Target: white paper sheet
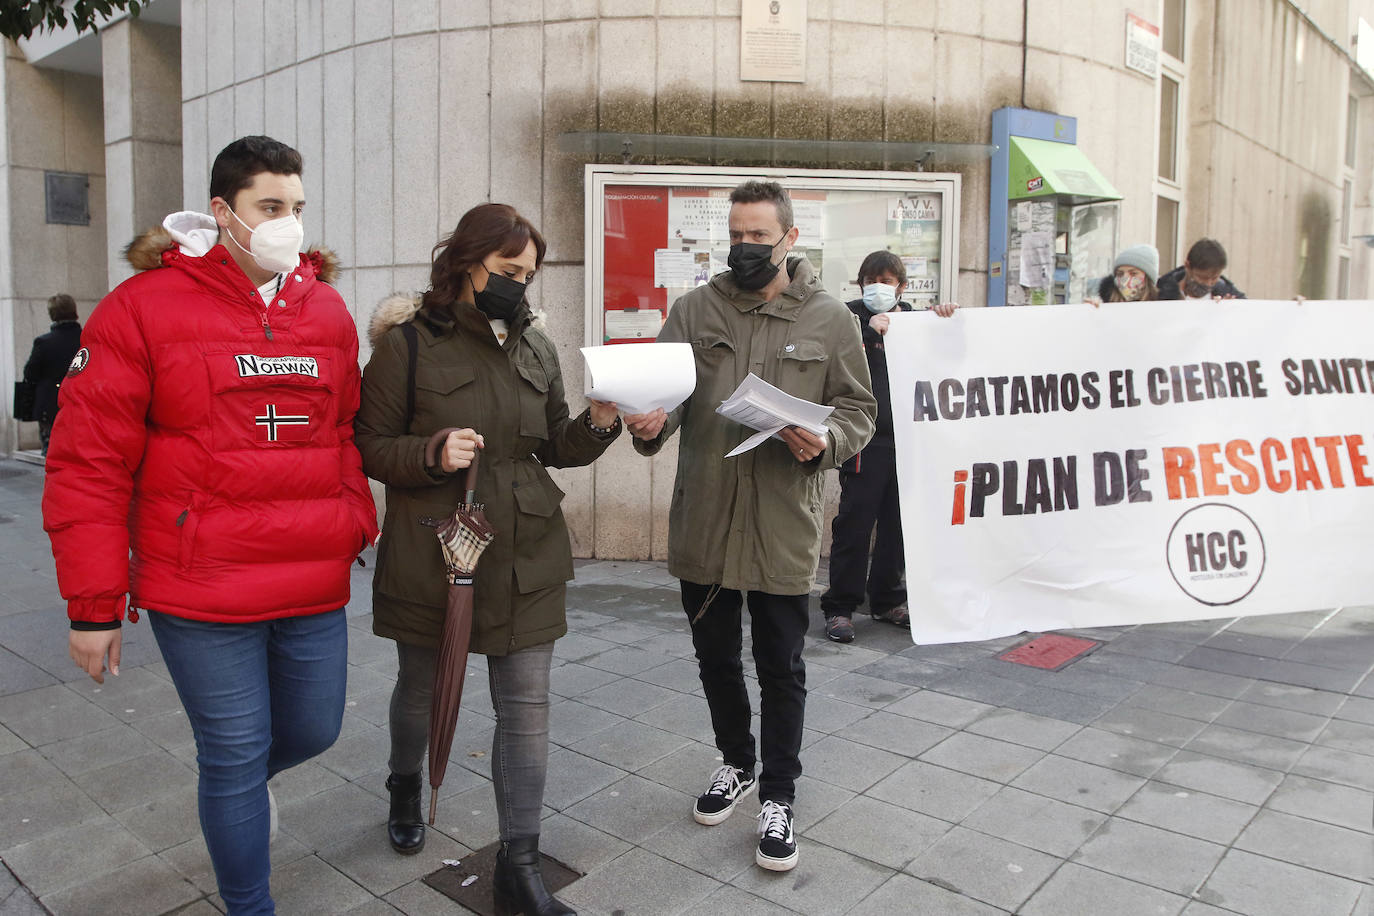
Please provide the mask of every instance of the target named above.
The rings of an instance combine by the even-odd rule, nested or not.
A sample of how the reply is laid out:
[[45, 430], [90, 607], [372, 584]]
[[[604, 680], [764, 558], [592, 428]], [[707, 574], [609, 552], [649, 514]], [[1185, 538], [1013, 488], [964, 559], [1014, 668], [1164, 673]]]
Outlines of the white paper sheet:
[[789, 394], [750, 373], [731, 395], [717, 409], [717, 413], [760, 432], [746, 440], [724, 457], [733, 457], [753, 449], [788, 426], [798, 426], [822, 437], [827, 437], [829, 431], [824, 421], [834, 411], [832, 407], [813, 403]]
[[586, 397], [594, 399], [615, 402], [625, 414], [645, 413], [660, 407], [669, 412], [682, 403], [694, 390], [696, 381], [694, 356], [689, 343], [644, 343], [580, 348], [585, 359], [588, 378]]
[[655, 279], [654, 284], [656, 288], [693, 288], [696, 284], [696, 261], [694, 252], [687, 250], [657, 249], [654, 254]]

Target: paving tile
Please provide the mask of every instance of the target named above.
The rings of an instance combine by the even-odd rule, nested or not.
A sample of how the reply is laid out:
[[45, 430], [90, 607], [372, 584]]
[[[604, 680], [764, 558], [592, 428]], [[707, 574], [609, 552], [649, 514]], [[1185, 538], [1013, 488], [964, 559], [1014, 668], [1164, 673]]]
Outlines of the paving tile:
[[624, 717], [572, 700], [567, 700], [551, 705], [549, 720], [550, 741], [554, 744], [567, 746], [593, 735], [620, 725], [627, 721]]
[[1110, 818], [1073, 856], [1073, 862], [1187, 897], [1192, 894], [1209, 875], [1226, 850], [1223, 846], [1121, 818]]
[[1292, 916], [1297, 913], [1348, 914], [1359, 897], [1361, 886], [1356, 882], [1234, 849], [1229, 851], [1197, 895], [1199, 900], [1251, 916]]
[[[386, 821], [388, 809], [385, 802], [376, 795], [350, 783], [337, 787], [296, 802], [279, 804], [279, 820], [281, 832], [288, 834], [310, 849], [320, 849], [342, 836], [368, 833], [382, 828]], [[455, 816], [455, 803], [442, 801], [439, 807], [439, 825], [442, 829]]]
[[873, 709], [878, 709], [889, 705], [914, 692], [914, 688], [888, 680], [851, 672], [840, 676], [808, 691], [808, 700], [818, 695]]
[[1374, 876], [1374, 842], [1367, 831], [1360, 832], [1276, 811], [1265, 810], [1258, 813], [1233, 845], [1237, 848], [1362, 882]]
[[1206, 724], [1195, 719], [1186, 718], [1139, 707], [1120, 705], [1094, 721], [1093, 725], [1098, 728], [1158, 743], [1179, 747], [1184, 746], [1205, 728]]
[[1006, 707], [1042, 716], [1079, 724], [1088, 724], [1107, 712], [1120, 701], [1115, 697], [1102, 697], [1047, 688], [1033, 688], [1006, 701]]
[[1177, 753], [1177, 748], [1092, 727], [1085, 727], [1056, 748], [1056, 754], [1138, 776], [1149, 777]]
[[119, 724], [119, 720], [63, 685], [54, 685], [0, 698], [0, 722], [29, 744], [35, 747], [78, 736], [107, 729]]
[[[872, 708], [816, 694], [808, 694], [806, 703], [805, 722], [807, 728], [831, 734], [840, 730], [869, 715]], [[758, 710], [757, 703], [752, 705]]]
[[1294, 629], [1295, 636], [1287, 639], [1236, 631], [1229, 627], [1202, 643], [1204, 647], [1274, 659], [1281, 658], [1298, 644], [1304, 634], [1301, 630]]
[[369, 832], [348, 836], [317, 851], [318, 858], [362, 887], [372, 896], [381, 897], [409, 882], [420, 878], [440, 868], [446, 859], [461, 859], [473, 850], [458, 843], [439, 831], [428, 831], [424, 848], [416, 854], [400, 856], [391, 847], [384, 828], [380, 825]]
[[998, 791], [1000, 784], [919, 761], [911, 761], [866, 792], [867, 796], [885, 801], [947, 821], [958, 822]]
[[[157, 857], [169, 865], [182, 877], [204, 893], [214, 895], [219, 891], [204, 838], [197, 832], [196, 836], [176, 846], [161, 851]], [[310, 850], [289, 836], [279, 832], [277, 838], [271, 843], [269, 855], [270, 867], [275, 870], [312, 854]]]
[[966, 732], [959, 732], [922, 754], [920, 760], [1001, 783], [1009, 782], [1044, 756], [1045, 752], [1013, 743]]
[[804, 832], [806, 837], [866, 860], [899, 870], [952, 828], [950, 823], [914, 811], [860, 796], [854, 799]]
[[1158, 782], [1151, 782], [1143, 787], [1116, 812], [1116, 816], [1221, 844], [1230, 844], [1253, 818], [1258, 810], [1255, 806]]
[[995, 916], [1003, 911], [931, 883], [902, 873], [893, 876], [849, 912], [848, 916], [890, 916], [895, 913], [934, 914], [941, 916]]
[[1239, 697], [1255, 683], [1255, 679], [1200, 669], [1190, 668], [1180, 665], [1152, 680], [1152, 682], [1160, 685], [1182, 690], [1234, 699]]
[[732, 916], [789, 916], [793, 911], [729, 885], [724, 885], [682, 912], [682, 916], [721, 916], [726, 913]]
[[671, 689], [686, 695], [694, 695], [704, 703], [698, 666], [695, 660], [681, 659], [675, 659], [641, 672], [635, 675], [635, 680], [653, 684]]
[[194, 744], [194, 734], [188, 719], [183, 710], [176, 710], [137, 721], [131, 724], [135, 730], [147, 737], [159, 746], [167, 750], [174, 750]]
[[1207, 726], [1185, 745], [1188, 750], [1280, 770], [1288, 770], [1307, 751], [1309, 744], [1213, 724]]
[[804, 641], [803, 658], [807, 664], [813, 662], [848, 671], [853, 671], [890, 657], [889, 653], [852, 644], [843, 645], [824, 639], [808, 637]]
[[1239, 699], [1256, 704], [1276, 707], [1319, 716], [1332, 716], [1345, 700], [1345, 694], [1293, 685], [1260, 681], [1244, 692]]
[[1073, 671], [1108, 676], [1119, 682], [1128, 683], [1132, 689], [1128, 692], [1119, 687], [1111, 692], [1118, 700], [1143, 687], [1146, 682], [1153, 682], [1163, 676], [1167, 676], [1174, 667], [1174, 663], [1128, 654], [1099, 652], [1081, 659], [1072, 666]]
[[1199, 647], [1181, 660], [1180, 665], [1246, 678], [1251, 678], [1338, 692], [1346, 692], [1359, 682], [1361, 673], [1333, 669], [1280, 659], [1261, 657], [1203, 647]]
[[283, 867], [274, 869], [272, 877], [272, 894], [278, 910], [284, 913], [308, 912], [325, 913], [341, 913], [367, 902], [371, 897], [368, 891], [316, 856], [307, 856]]
[[562, 814], [553, 814], [541, 820], [541, 850], [581, 873], [586, 874], [619, 856], [631, 848], [628, 843]]
[[153, 753], [97, 769], [86, 771], [73, 777], [74, 782], [107, 811], [118, 812], [163, 796], [173, 791], [195, 785], [197, 778], [195, 771], [165, 751], [156, 748]]
[[742, 803], [727, 821], [714, 826], [699, 825], [690, 816], [683, 818], [680, 813], [661, 829], [646, 838], [641, 844], [643, 849], [721, 882], [728, 883], [746, 870], [754, 867], [753, 860], [758, 841], [756, 814], [759, 806], [751, 800], [747, 803]]
[[996, 708], [992, 705], [930, 690], [922, 690], [886, 707], [885, 711], [953, 728], [963, 728]]
[[962, 826], [1044, 852], [1060, 858], [1068, 858], [1108, 817], [1102, 813], [1008, 786], [1001, 789], [962, 821]]
[[162, 914], [200, 898], [202, 893], [154, 855], [123, 864], [119, 871], [117, 880], [112, 881], [107, 875], [96, 876], [85, 882], [73, 885], [40, 898], [43, 904], [58, 916], [69, 914], [116, 913], [122, 916], [137, 916]]
[[[620, 839], [636, 845], [675, 821], [690, 819], [693, 797], [664, 787], [632, 774], [562, 812], [570, 817]], [[735, 817], [747, 811], [751, 818], [757, 810], [757, 803], [752, 799], [735, 813]]]
[[1290, 773], [1266, 803], [1265, 808], [1369, 833], [1374, 831], [1374, 792]]
[[[1374, 699], [1355, 696], [1349, 696], [1334, 715], [1339, 719], [1370, 724], [1374, 724]], [[0, 736], [0, 748], [3, 748], [3, 738]]]
[[1189, 902], [1186, 898], [1134, 882], [1118, 876], [1069, 863], [1060, 868], [1031, 898], [1018, 912], [1024, 916], [1067, 916], [1071, 914], [1110, 913], [1114, 916], [1166, 916], [1178, 913]]
[[714, 740], [714, 731], [710, 718], [709, 708], [704, 698], [698, 695], [686, 695], [673, 692], [670, 699], [636, 716], [635, 721], [678, 735], [699, 741], [710, 742]]
[[624, 777], [626, 771], [570, 750], [558, 748], [549, 753], [544, 803], [555, 810], [560, 811], [592, 795]]
[[159, 852], [200, 836], [201, 830], [198, 813], [198, 788], [193, 784], [160, 795], [114, 814], [114, 818], [152, 852]]
[[1015, 710], [995, 709], [966, 726], [966, 731], [1047, 751], [1052, 750], [1082, 727], [1075, 723]]
[[1098, 654], [1106, 655], [1125, 654], [1171, 663], [1176, 662], [1193, 649], [1196, 644], [1191, 642], [1183, 642], [1151, 634], [1140, 630], [1120, 635], [1101, 649]]
[[[618, 648], [615, 643], [587, 636], [580, 632], [571, 632], [554, 642], [554, 658], [566, 661], [586, 663], [586, 660], [607, 651]], [[570, 610], [568, 614], [570, 631], [574, 620], [574, 612]], [[597, 616], [603, 622], [614, 618]]]
[[955, 669], [950, 666], [920, 659], [893, 655], [855, 669], [855, 673], [905, 685], [914, 688], [924, 688], [950, 675]]
[[1159, 624], [1152, 624], [1139, 626], [1131, 632], [1198, 644], [1202, 643], [1223, 629], [1231, 621], [1227, 619], [1210, 619], [1208, 620], [1181, 621]]
[[606, 901], [613, 901], [615, 909], [637, 913], [671, 913], [702, 900], [721, 886], [717, 881], [642, 849], [631, 849], [604, 867], [589, 874], [560, 892], [559, 898], [578, 911], [594, 912], [602, 910]]
[[794, 805], [794, 830], [799, 833], [804, 832], [821, 820], [857, 797], [856, 793], [821, 778], [803, 775], [796, 781], [796, 801]]
[[1255, 805], [1264, 804], [1283, 778], [1283, 773], [1272, 769], [1254, 766], [1182, 749], [1154, 777], [1163, 782]]
[[972, 700], [993, 705], [1007, 705], [1013, 699], [1031, 689], [1029, 685], [1013, 680], [984, 673], [971, 671], [956, 671], [939, 680], [932, 682], [930, 688], [937, 692], [950, 694]]
[[952, 729], [880, 710], [838, 731], [836, 735], [847, 742], [888, 751], [910, 758], [914, 758], [954, 733]]
[[29, 748], [28, 744], [2, 725], [0, 725], [0, 756]]
[[732, 883], [738, 888], [796, 912], [813, 916], [836, 916], [849, 911], [855, 902], [879, 887], [891, 874], [890, 870], [837, 849], [804, 838], [798, 843], [799, 861], [792, 871], [784, 873], [771, 872], [757, 867], [746, 869]]
[[[341, 736], [330, 748], [314, 759], [316, 763], [345, 779], [356, 779], [373, 771], [389, 757], [391, 745], [388, 729], [368, 725], [365, 729]], [[468, 728], [475, 718], [463, 711], [460, 715], [454, 746], [460, 746], [461, 737], [469, 733]]]
[[615, 682], [587, 691], [578, 697], [579, 702], [629, 718], [634, 718], [668, 701], [684, 695], [672, 690], [648, 683], [627, 682], [622, 678], [617, 678]]
[[656, 761], [687, 744], [690, 739], [634, 721], [627, 721], [613, 728], [600, 731], [568, 746], [569, 749], [627, 771], [635, 771]]
[[650, 652], [630, 646], [618, 646], [582, 659], [583, 664], [621, 675], [631, 676], [663, 664], [663, 657], [660, 653]]
[[32, 749], [7, 755], [0, 770], [0, 840], [7, 845], [18, 845], [38, 838], [65, 827], [102, 820], [106, 817], [102, 809], [68, 778]]
[[1331, 721], [1315, 740], [1315, 744], [1356, 753], [1363, 753], [1374, 749], [1374, 725], [1338, 719]]
[[1374, 757], [1324, 746], [1314, 746], [1309, 748], [1291, 769], [1295, 773], [1353, 786], [1374, 792]]
[[1045, 757], [1016, 778], [1012, 783], [1015, 787], [1106, 813], [1112, 813], [1145, 783], [1143, 779], [1102, 767], [1051, 754]]
[[93, 770], [143, 757], [159, 749], [151, 740], [134, 730], [120, 725], [112, 728], [47, 744], [40, 749], [40, 753], [68, 776], [75, 776]]
[[907, 760], [901, 755], [855, 743], [835, 736], [826, 736], [802, 749], [800, 757], [805, 772], [846, 789], [861, 792], [885, 777]]
[[1328, 717], [1237, 700], [1214, 720], [1215, 724], [1259, 733], [1306, 743], [1311, 743], [1322, 731], [1329, 721]]
[[1284, 660], [1350, 671], [1362, 675], [1369, 670], [1370, 660], [1374, 655], [1374, 633], [1362, 632], [1329, 632], [1325, 630], [1317, 630], [1283, 656]]
[[907, 873], [963, 895], [1009, 910], [1016, 910], [1060, 865], [1057, 858], [1010, 842], [960, 827], [955, 827], [906, 867]]
[[575, 697], [594, 689], [621, 681], [620, 675], [574, 662], [568, 662], [555, 666], [550, 673], [550, 692], [556, 696], [565, 697]]
[[1215, 696], [1161, 686], [1157, 684], [1149, 684], [1124, 700], [1122, 705], [1141, 707], [1176, 716], [1207, 722], [1214, 720], [1233, 701], [1229, 698]]
[[708, 787], [710, 774], [723, 763], [722, 754], [713, 746], [704, 742], [690, 742], [674, 752], [638, 771], [637, 775], [663, 786], [676, 790], [694, 798]]
[[4, 850], [4, 863], [34, 894], [41, 897], [76, 884], [118, 871], [127, 863], [147, 857], [151, 851], [114, 821], [103, 820], [84, 825], [59, 830], [26, 843]]

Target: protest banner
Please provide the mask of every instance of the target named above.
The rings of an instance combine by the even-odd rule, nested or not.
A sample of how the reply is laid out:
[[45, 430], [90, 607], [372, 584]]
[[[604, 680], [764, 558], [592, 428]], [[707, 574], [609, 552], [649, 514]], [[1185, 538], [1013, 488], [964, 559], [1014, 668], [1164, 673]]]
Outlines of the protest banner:
[[987, 639], [1022, 632], [1302, 611], [1374, 601], [1374, 564], [1369, 557], [1374, 495], [1374, 302], [1225, 300], [958, 310], [950, 320], [923, 313], [894, 314], [885, 342], [890, 373], [913, 636], [919, 644]]

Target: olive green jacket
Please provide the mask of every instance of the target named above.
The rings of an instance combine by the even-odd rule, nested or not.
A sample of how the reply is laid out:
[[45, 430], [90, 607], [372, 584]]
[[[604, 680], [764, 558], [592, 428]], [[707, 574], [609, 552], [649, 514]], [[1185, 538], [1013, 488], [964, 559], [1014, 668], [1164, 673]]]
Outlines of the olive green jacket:
[[[794, 257], [787, 262], [791, 282], [777, 298], [765, 303], [757, 293], [738, 289], [727, 271], [676, 301], [657, 340], [693, 344], [698, 382], [691, 398], [671, 413], [657, 440], [633, 442], [641, 454], [654, 455], [679, 426], [682, 433], [669, 521], [669, 572], [686, 581], [783, 595], [807, 594], [814, 581], [822, 534], [822, 471], [838, 466], [867, 444], [875, 428], [876, 408], [857, 318], [844, 304], [823, 290], [809, 260]], [[780, 439], [773, 438], [734, 459], [723, 456], [755, 432], [716, 413], [717, 408], [751, 372], [792, 395], [832, 407], [826, 451], [808, 463], [800, 464]]]
[[[565, 635], [565, 582], [573, 577], [570, 542], [560, 506], [564, 494], [544, 468], [587, 465], [603, 453], [615, 436], [597, 437], [581, 416], [569, 418], [555, 346], [532, 322], [527, 307], [512, 321], [505, 345], [499, 344], [486, 317], [472, 306], [417, 311], [420, 300], [394, 296], [380, 304], [368, 330], [374, 349], [364, 371], [355, 436], [366, 474], [386, 485], [386, 511], [373, 586], [373, 629], [378, 635], [417, 645], [436, 646], [448, 594], [444, 563], [434, 529], [422, 524], [422, 518], [446, 518], [462, 499], [463, 470], [449, 475], [424, 467], [424, 446], [431, 433], [445, 427], [471, 427], [483, 436], [476, 495], [497, 535], [479, 559], [474, 585], [474, 616], [471, 651], [498, 656]], [[413, 420], [405, 429], [408, 353], [401, 324], [411, 320], [418, 333]]]

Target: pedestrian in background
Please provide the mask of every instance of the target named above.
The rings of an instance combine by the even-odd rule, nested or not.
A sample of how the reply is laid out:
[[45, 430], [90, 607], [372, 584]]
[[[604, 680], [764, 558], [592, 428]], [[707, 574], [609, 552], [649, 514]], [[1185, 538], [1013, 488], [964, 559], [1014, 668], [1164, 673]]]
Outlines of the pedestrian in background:
[[[860, 265], [858, 280], [863, 296], [846, 304], [861, 323], [863, 344], [877, 406], [876, 428], [870, 443], [839, 467], [841, 493], [838, 513], [833, 521], [828, 588], [820, 599], [827, 639], [846, 644], [854, 639], [853, 615], [866, 596], [872, 618], [904, 628], [910, 627], [898, 489], [896, 454], [887, 364], [884, 342], [892, 312], [912, 311], [912, 306], [900, 300], [908, 279], [904, 263], [894, 252], [880, 249], [869, 254]], [[940, 303], [930, 309], [942, 317], [952, 316], [956, 303]], [[870, 540], [874, 544], [870, 562]]]
[[319, 754], [335, 741], [342, 723], [347, 665], [346, 605], [353, 559], [377, 534], [375, 507], [352, 436], [359, 386], [357, 331], [343, 300], [327, 283], [338, 266], [327, 251], [300, 252], [304, 198], [300, 153], [269, 137], [236, 139], [217, 155], [210, 174], [211, 214], [178, 212], [128, 246], [127, 259], [139, 272], [108, 294], [93, 312], [65, 381], [47, 463], [43, 513], [70, 622], [69, 652], [77, 665], [99, 683], [105, 667], [118, 676], [126, 592], [131, 622], [144, 610], [193, 731], [197, 747], [199, 818], [221, 897], [230, 916], [271, 913], [269, 846], [275, 811], [266, 783], [273, 775]]
[[[396, 642], [400, 670], [390, 704], [389, 843], [400, 854], [418, 853], [426, 840], [419, 799], [448, 586], [441, 546], [426, 518], [446, 518], [464, 497], [462, 472], [481, 448], [475, 494], [496, 534], [476, 567], [470, 650], [487, 656], [488, 679], [495, 718], [491, 762], [501, 842], [493, 882], [497, 912], [558, 916], [574, 912], [548, 893], [541, 871], [539, 839], [548, 754], [549, 681], [554, 640], [566, 634], [566, 583], [574, 574], [569, 536], [560, 507], [564, 494], [545, 468], [590, 465], [618, 435], [622, 426], [614, 404], [595, 402], [575, 417], [569, 415], [555, 345], [536, 325], [526, 294], [545, 256], [545, 242], [534, 226], [509, 205], [481, 204], [464, 214], [453, 233], [435, 248], [429, 289], [421, 297], [392, 296], [380, 304], [368, 329], [374, 350], [365, 370], [356, 431], [366, 473], [386, 485], [386, 516], [373, 585], [373, 631]], [[435, 431], [453, 427], [433, 465], [426, 464], [426, 444]]]
[[35, 338], [23, 372], [23, 380], [35, 386], [33, 416], [38, 422], [43, 455], [47, 454], [52, 427], [58, 410], [58, 387], [81, 346], [81, 330], [75, 301], [69, 294], [59, 293], [47, 299], [47, 309], [51, 324], [50, 331]]
[[[669, 518], [668, 571], [678, 578], [718, 748], [724, 758], [692, 809], [696, 822], [714, 826], [729, 817], [741, 799], [758, 788], [761, 805], [756, 865], [785, 872], [798, 862], [793, 808], [806, 701], [803, 645], [823, 526], [822, 472], [851, 458], [872, 436], [876, 409], [855, 316], [822, 289], [817, 272], [805, 257], [787, 257], [799, 237], [789, 196], [777, 182], [746, 181], [731, 192], [729, 269], [676, 301], [657, 340], [692, 344], [698, 384], [689, 399], [669, 415], [661, 409], [624, 419], [641, 454], [655, 455], [674, 432], [681, 429], [675, 488]], [[751, 372], [794, 396], [832, 407], [824, 437], [792, 426], [734, 459], [723, 457], [753, 432], [714, 410]], [[761, 695], [759, 744], [763, 768], [756, 783], [752, 714], [742, 668], [742, 606], [748, 601], [753, 650]]]
[[1089, 303], [1160, 300], [1161, 296], [1156, 284], [1158, 277], [1158, 254], [1153, 245], [1141, 244], [1122, 250], [1115, 259], [1112, 274], [1102, 278], [1098, 284], [1095, 296], [1085, 297]]

